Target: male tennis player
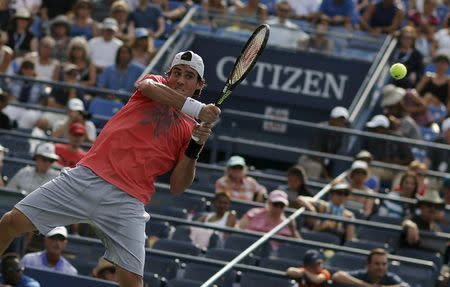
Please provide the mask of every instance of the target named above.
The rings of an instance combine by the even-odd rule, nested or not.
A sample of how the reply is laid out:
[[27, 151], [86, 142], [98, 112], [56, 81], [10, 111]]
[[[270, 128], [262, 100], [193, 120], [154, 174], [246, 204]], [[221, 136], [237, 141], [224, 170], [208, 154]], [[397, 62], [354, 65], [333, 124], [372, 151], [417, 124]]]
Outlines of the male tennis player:
[[[221, 110], [212, 104], [204, 105], [191, 97], [199, 94], [205, 83], [203, 76], [204, 66], [202, 57], [190, 51], [176, 54], [167, 77], [148, 75], [136, 84], [137, 89], [125, 107], [111, 118], [88, 153], [75, 168], [62, 172], [60, 176], [34, 191], [3, 216], [0, 222], [0, 255], [17, 235], [37, 229], [44, 235], [56, 227], [86, 221], [95, 225], [106, 248], [105, 258], [117, 265], [119, 283], [121, 287], [141, 287], [145, 253], [145, 224], [149, 217], [144, 208], [154, 192], [154, 182], [156, 177], [172, 170], [170, 181], [172, 193], [181, 193], [193, 182], [196, 161], [204, 143], [211, 133], [211, 124], [217, 120]], [[205, 124], [197, 125], [193, 118], [199, 118]], [[192, 136], [198, 137], [198, 142], [191, 140]]]

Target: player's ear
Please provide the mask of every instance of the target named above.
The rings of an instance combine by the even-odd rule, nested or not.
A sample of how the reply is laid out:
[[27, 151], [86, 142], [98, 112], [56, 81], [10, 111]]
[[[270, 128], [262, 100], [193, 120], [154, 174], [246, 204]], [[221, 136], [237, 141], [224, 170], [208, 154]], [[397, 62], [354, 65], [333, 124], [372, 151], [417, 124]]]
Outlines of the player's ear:
[[205, 86], [206, 88], [206, 83], [204, 79], [200, 79], [197, 81], [197, 85], [196, 90], [200, 90], [204, 88]]

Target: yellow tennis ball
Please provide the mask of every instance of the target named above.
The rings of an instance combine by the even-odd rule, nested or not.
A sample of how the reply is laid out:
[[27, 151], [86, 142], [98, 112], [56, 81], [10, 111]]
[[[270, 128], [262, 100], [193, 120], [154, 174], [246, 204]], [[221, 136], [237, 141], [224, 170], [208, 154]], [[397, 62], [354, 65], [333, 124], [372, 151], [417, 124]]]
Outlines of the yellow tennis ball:
[[407, 69], [404, 64], [398, 63], [394, 63], [390, 68], [390, 74], [395, 80], [399, 80], [405, 77], [407, 73]]

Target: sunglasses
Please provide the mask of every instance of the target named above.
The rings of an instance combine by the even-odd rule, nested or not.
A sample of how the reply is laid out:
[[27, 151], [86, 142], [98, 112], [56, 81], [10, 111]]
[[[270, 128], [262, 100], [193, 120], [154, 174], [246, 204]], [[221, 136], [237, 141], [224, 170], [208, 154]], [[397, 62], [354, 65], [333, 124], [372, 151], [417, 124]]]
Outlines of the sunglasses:
[[276, 202], [272, 203], [272, 206], [278, 208], [284, 208], [285, 207], [284, 203], [280, 202]]

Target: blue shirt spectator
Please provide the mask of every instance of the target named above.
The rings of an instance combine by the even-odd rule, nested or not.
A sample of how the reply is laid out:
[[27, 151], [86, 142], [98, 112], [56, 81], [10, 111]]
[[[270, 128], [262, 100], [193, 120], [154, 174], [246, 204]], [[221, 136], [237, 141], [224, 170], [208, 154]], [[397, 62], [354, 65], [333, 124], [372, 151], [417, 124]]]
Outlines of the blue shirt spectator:
[[130, 15], [130, 21], [133, 22], [136, 28], [140, 28], [140, 27], [149, 29], [150, 35], [155, 38], [159, 38], [164, 32], [164, 20], [161, 9], [159, 6], [152, 4], [148, 4], [148, 0], [141, 0], [139, 5]]
[[[40, 285], [37, 281], [30, 277], [23, 275], [18, 283], [19, 284], [13, 285], [16, 287], [40, 287]], [[0, 282], [1, 284], [5, 284], [6, 283], [1, 274], [0, 276]]]
[[144, 67], [138, 64], [131, 62], [132, 58], [132, 52], [130, 46], [123, 45], [118, 49], [116, 57], [116, 62], [114, 65], [107, 67], [104, 71], [99, 77], [97, 84], [98, 87], [116, 90], [133, 91], [135, 81], [137, 80], [144, 70]]
[[341, 16], [348, 17], [352, 17], [354, 12], [355, 8], [353, 0], [323, 0], [320, 6], [319, 11], [325, 14], [330, 17]]
[[19, 258], [17, 254], [8, 254], [3, 257], [1, 263], [0, 285], [12, 286], [19, 287], [40, 287], [40, 284], [34, 279], [24, 275], [23, 274], [24, 269], [20, 262]]

